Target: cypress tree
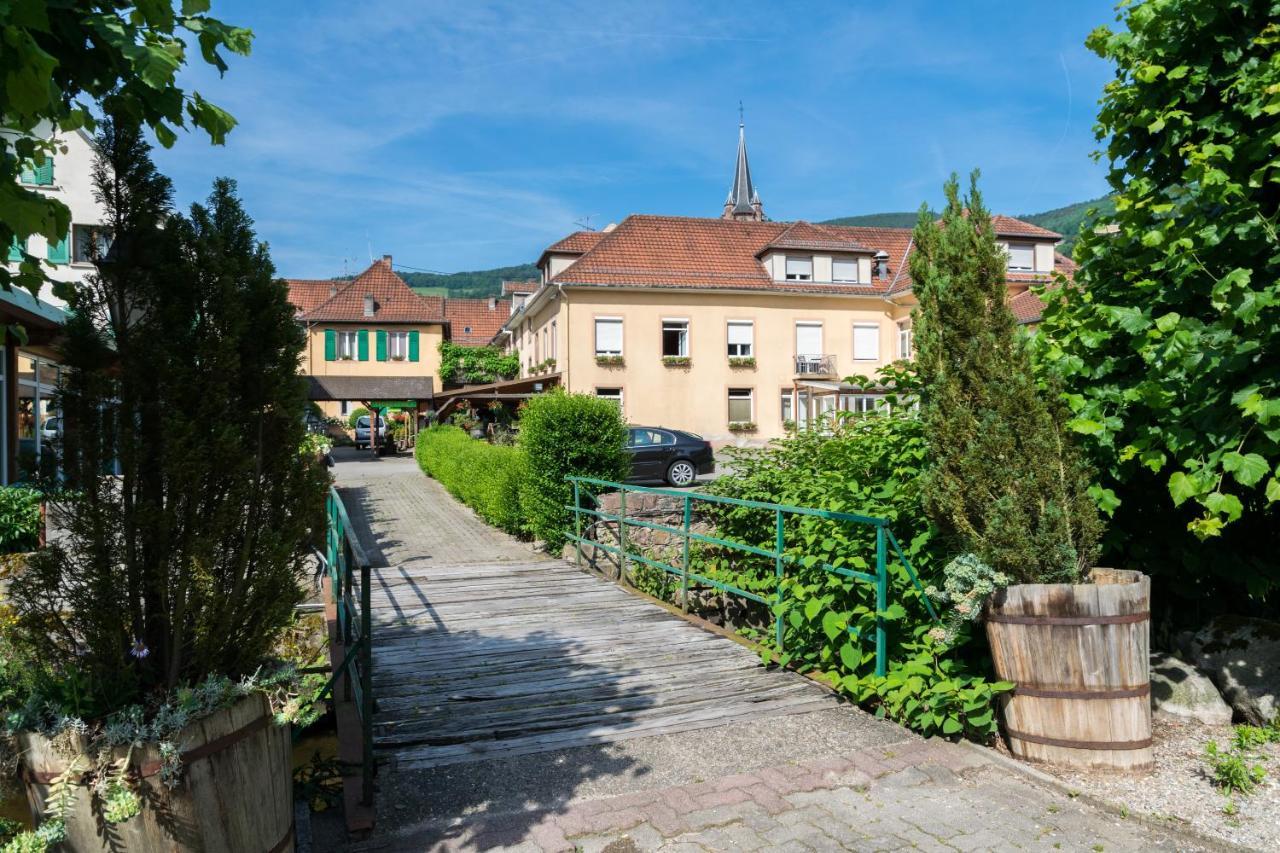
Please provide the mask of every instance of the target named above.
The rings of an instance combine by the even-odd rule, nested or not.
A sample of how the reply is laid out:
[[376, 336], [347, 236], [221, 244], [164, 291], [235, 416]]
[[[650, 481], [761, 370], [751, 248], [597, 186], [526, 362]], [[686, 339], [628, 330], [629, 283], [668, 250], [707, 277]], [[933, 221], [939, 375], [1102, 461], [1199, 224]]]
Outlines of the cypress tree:
[[971, 552], [985, 563], [1022, 583], [1078, 581], [1096, 556], [1101, 527], [1096, 506], [1089, 495], [1090, 474], [1063, 429], [1064, 413], [1038, 388], [1015, 319], [1006, 303], [1006, 257], [996, 242], [991, 220], [979, 191], [975, 171], [967, 197], [962, 200], [955, 175], [945, 184], [946, 204], [939, 223], [923, 206], [914, 234], [910, 269], [919, 306], [915, 323], [917, 364], [922, 384], [922, 412], [930, 459], [923, 486], [925, 508], [953, 552]]

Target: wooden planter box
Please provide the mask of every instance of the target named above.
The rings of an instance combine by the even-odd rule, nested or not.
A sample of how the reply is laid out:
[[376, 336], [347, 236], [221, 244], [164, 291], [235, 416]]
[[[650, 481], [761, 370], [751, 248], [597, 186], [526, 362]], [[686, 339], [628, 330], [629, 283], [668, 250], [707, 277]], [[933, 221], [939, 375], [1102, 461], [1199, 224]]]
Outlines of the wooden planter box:
[[[266, 698], [256, 693], [189, 725], [175, 741], [183, 752], [183, 774], [177, 788], [165, 788], [159, 776], [160, 754], [154, 743], [133, 751], [131, 765], [143, 805], [140, 813], [120, 824], [107, 824], [87, 780], [82, 780], [67, 820], [67, 837], [59, 850], [143, 853], [154, 851], [201, 851], [205, 853], [292, 853], [294, 845], [290, 727], [275, 725]], [[29, 801], [37, 821], [42, 820], [50, 782], [62, 774], [73, 760], [60, 739], [57, 745], [40, 734], [23, 733], [18, 736], [23, 752], [23, 772]], [[93, 757], [86, 755], [82, 765], [92, 767]], [[123, 757], [126, 749], [120, 748], [117, 757]]]
[[993, 595], [988, 603], [986, 629], [998, 678], [1017, 684], [1016, 690], [1001, 699], [1004, 730], [1014, 756], [1025, 760], [1086, 769], [1138, 771], [1152, 768], [1149, 656], [1150, 579], [1137, 571], [1094, 569], [1087, 584], [1028, 584], [1011, 586]]

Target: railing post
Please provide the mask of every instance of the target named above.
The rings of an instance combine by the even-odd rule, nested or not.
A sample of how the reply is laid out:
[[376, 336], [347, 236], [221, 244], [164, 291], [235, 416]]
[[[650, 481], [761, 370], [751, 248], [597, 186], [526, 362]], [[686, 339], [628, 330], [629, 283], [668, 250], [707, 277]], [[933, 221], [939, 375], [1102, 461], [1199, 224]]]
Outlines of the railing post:
[[784, 564], [783, 555], [785, 546], [784, 535], [784, 519], [782, 510], [778, 508], [775, 512], [775, 573], [777, 582], [776, 597], [775, 633], [779, 656], [784, 652], [784, 628], [782, 612]]
[[876, 676], [883, 677], [886, 673], [886, 633], [884, 620], [881, 614], [887, 609], [887, 564], [885, 527], [879, 524], [876, 529]]
[[582, 519], [580, 499], [580, 484], [575, 480], [573, 481], [574, 503], [575, 531], [576, 536], [575, 543], [575, 563], [580, 570], [582, 566]]
[[690, 532], [691, 522], [691, 498], [687, 493], [684, 497], [683, 518], [683, 526], [684, 530], [681, 587], [682, 611], [688, 613], [689, 573]]
[[366, 805], [373, 805], [373, 779], [375, 768], [373, 750], [373, 713], [374, 707], [372, 668], [372, 635], [370, 567], [367, 562], [361, 566], [361, 639], [360, 652], [361, 706], [360, 711], [362, 727], [362, 802]]
[[620, 552], [619, 556], [620, 580], [624, 585], [628, 585], [627, 572], [627, 536], [626, 513], [626, 491], [625, 486], [620, 486], [619, 534]]
[[[340, 567], [342, 582], [342, 595], [336, 606], [341, 630], [344, 661], [350, 652], [352, 641], [352, 614], [348, 610], [348, 604], [352, 599], [352, 571], [351, 563], [353, 558], [344, 529], [340, 545], [342, 555]], [[352, 697], [351, 681], [353, 676], [352, 668], [348, 666], [342, 677], [344, 701], [351, 701]]]

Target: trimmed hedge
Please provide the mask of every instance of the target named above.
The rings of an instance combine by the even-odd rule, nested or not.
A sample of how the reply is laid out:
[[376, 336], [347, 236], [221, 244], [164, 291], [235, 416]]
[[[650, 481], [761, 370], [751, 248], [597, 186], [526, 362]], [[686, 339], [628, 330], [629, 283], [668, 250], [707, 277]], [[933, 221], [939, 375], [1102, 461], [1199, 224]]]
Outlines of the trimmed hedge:
[[572, 502], [572, 487], [564, 479], [571, 474], [619, 482], [629, 474], [631, 467], [630, 457], [625, 448], [627, 430], [617, 404], [594, 396], [555, 390], [530, 398], [523, 409], [520, 422], [519, 445], [528, 461], [528, 476], [521, 488], [520, 503], [530, 531], [536, 538], [544, 540], [553, 552], [563, 545], [571, 514], [565, 507]]
[[528, 534], [520, 502], [523, 483], [527, 477], [528, 468], [524, 452], [518, 447], [493, 445], [474, 439], [458, 427], [441, 425], [419, 432], [415, 448], [415, 458], [423, 471], [438, 481], [456, 498], [470, 507], [488, 523], [516, 535]]

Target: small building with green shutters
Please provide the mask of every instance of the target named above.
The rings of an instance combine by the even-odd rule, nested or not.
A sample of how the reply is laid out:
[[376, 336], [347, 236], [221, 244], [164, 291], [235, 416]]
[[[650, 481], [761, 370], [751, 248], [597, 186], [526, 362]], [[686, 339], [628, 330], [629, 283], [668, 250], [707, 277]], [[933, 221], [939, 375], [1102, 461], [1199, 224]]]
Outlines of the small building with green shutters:
[[298, 320], [308, 333], [300, 371], [309, 378], [315, 400], [326, 416], [343, 417], [354, 407], [380, 399], [415, 400], [420, 413], [431, 409], [431, 389], [440, 387], [439, 344], [449, 332], [442, 299], [416, 295], [392, 269], [391, 256], [385, 256], [352, 280], [286, 280]]

